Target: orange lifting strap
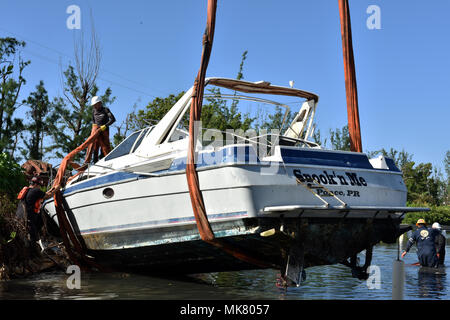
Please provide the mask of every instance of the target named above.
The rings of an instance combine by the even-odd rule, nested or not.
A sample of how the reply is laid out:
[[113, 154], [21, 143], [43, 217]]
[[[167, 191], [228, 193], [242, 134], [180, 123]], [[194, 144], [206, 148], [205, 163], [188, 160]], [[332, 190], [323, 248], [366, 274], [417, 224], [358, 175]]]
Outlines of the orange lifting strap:
[[[91, 154], [92, 150], [91, 146], [98, 141], [97, 139], [101, 132], [101, 128], [92, 132], [90, 137], [82, 144], [72, 151], [62, 160], [51, 189], [48, 191], [53, 194], [55, 207], [59, 224], [60, 233], [65, 247], [71, 261], [83, 268], [89, 267], [93, 267], [106, 272], [108, 270], [96, 263], [90, 258], [85, 255], [82, 241], [78, 239], [66, 215], [63, 196], [60, 190], [62, 186], [65, 173], [68, 165], [70, 164], [79, 172], [67, 180], [70, 181], [84, 171], [87, 167]], [[75, 155], [86, 148], [89, 148], [83, 165], [80, 166], [72, 161]]]
[[355, 66], [354, 59], [352, 41], [352, 37], [350, 16], [348, 0], [339, 0], [339, 5], [341, 28], [342, 41], [344, 64], [347, 106], [348, 120], [348, 125], [351, 151], [362, 152], [362, 147], [360, 126], [358, 105], [357, 90]]
[[194, 83], [194, 91], [192, 97], [190, 112], [189, 131], [189, 141], [186, 171], [188, 186], [193, 210], [200, 236], [202, 240], [224, 251], [242, 261], [264, 268], [277, 268], [278, 266], [263, 261], [227, 243], [216, 238], [215, 237], [208, 220], [197, 173], [195, 165], [196, 156], [195, 151], [197, 136], [197, 130], [195, 130], [195, 122], [200, 121], [205, 82], [205, 76], [211, 53], [214, 35], [217, 0], [208, 0], [207, 15], [207, 23], [203, 38], [203, 48], [200, 68]]
[[[88, 139], [82, 144], [65, 156], [60, 165], [51, 189], [49, 190], [53, 192], [60, 189], [62, 186], [64, 176], [68, 165], [70, 164], [79, 172], [73, 176], [69, 178], [68, 182], [69, 181], [76, 177], [85, 170], [90, 159], [92, 150], [91, 146], [97, 141], [97, 139], [101, 132], [101, 129], [96, 129], [98, 130], [92, 132]], [[84, 164], [80, 166], [72, 161], [76, 154], [89, 147]]]
[[208, 0], [207, 17], [207, 25], [203, 37], [203, 46], [200, 69], [195, 80], [190, 110], [189, 133], [189, 143], [186, 170], [187, 181], [193, 210], [201, 239], [205, 241], [210, 241], [215, 238], [206, 215], [206, 211], [201, 191], [200, 190], [198, 175], [195, 166], [196, 159], [195, 150], [197, 137], [196, 136], [195, 123], [200, 121], [203, 98], [206, 70], [209, 62], [213, 41], [215, 25], [215, 19], [217, 4], [217, 0]]

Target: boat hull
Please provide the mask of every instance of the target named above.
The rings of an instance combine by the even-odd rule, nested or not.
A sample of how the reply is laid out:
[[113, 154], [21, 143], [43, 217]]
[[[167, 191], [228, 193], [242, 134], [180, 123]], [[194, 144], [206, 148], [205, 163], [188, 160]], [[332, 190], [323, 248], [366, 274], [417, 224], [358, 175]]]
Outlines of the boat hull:
[[[111, 250], [88, 250], [88, 254], [93, 256], [104, 264], [116, 270], [126, 270], [166, 274], [184, 274], [270, 268], [282, 269], [285, 265], [289, 250], [293, 245], [297, 245], [300, 237], [304, 254], [304, 268], [320, 265], [327, 265], [340, 263], [369, 247], [381, 241], [391, 244], [401, 232], [398, 225], [393, 220], [380, 219], [369, 222], [365, 219], [350, 219], [345, 222], [328, 218], [324, 219], [288, 218], [283, 220], [283, 227], [284, 231], [280, 231], [280, 219], [266, 218], [264, 222], [252, 217], [241, 222], [254, 231], [246, 234], [220, 237], [221, 241], [231, 248], [234, 248], [254, 259], [265, 262], [266, 267], [246, 262], [211, 244], [198, 239], [180, 242]], [[259, 231], [271, 227], [277, 231], [267, 236], [262, 236]]]

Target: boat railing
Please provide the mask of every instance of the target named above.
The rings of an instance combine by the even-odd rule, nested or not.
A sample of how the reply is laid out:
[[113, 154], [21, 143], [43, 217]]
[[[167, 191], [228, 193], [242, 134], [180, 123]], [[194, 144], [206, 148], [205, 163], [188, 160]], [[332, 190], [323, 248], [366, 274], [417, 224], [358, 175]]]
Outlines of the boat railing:
[[[238, 143], [250, 144], [254, 146], [255, 150], [266, 150], [268, 154], [273, 154], [275, 146], [281, 145], [282, 146], [295, 146], [311, 148], [321, 148], [319, 144], [305, 139], [287, 137], [276, 131], [267, 133], [259, 134], [254, 130], [250, 130], [237, 132], [232, 130], [227, 131], [211, 128], [202, 128], [201, 142], [203, 147], [212, 146], [216, 150], [222, 147]], [[210, 134], [213, 132], [218, 134]], [[215, 138], [213, 139], [207, 139], [209, 138]]]

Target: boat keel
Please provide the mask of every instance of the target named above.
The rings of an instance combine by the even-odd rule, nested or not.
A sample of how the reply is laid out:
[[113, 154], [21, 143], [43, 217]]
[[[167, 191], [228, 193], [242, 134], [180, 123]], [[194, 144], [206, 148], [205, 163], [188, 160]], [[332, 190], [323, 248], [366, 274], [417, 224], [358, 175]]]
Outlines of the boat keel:
[[285, 268], [283, 275], [281, 279], [281, 286], [286, 287], [294, 286], [299, 287], [306, 279], [306, 273], [304, 267], [304, 250], [303, 246], [299, 245], [300, 246], [292, 246], [290, 249]]

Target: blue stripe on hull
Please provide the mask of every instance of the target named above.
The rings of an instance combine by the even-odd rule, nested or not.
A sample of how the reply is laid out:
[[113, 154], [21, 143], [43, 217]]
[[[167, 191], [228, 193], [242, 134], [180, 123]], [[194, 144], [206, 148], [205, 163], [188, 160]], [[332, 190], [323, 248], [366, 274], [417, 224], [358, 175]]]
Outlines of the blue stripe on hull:
[[121, 181], [125, 181], [131, 179], [136, 179], [142, 177], [137, 174], [125, 172], [115, 172], [115, 173], [99, 176], [101, 177], [91, 179], [84, 182], [77, 183], [76, 185], [68, 187], [64, 190], [64, 194], [66, 194], [83, 189], [111, 183], [116, 183]]

